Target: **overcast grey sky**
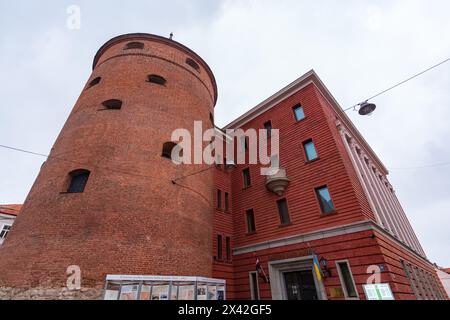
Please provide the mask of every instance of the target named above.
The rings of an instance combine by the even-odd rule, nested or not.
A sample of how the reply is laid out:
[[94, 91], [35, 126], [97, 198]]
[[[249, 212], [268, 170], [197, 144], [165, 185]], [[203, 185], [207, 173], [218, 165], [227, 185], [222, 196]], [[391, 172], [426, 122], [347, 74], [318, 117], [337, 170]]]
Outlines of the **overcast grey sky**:
[[[450, 4], [447, 0], [311, 1], [288, 0], [222, 1], [110, 1], [46, 1], [0, 0], [0, 98], [0, 143], [47, 154], [90, 74], [93, 56], [101, 45], [115, 35], [132, 32], [146, 32], [167, 36], [172, 30], [176, 40], [190, 47], [205, 59], [216, 75], [219, 91], [216, 118], [219, 125], [225, 125], [313, 67], [343, 107], [351, 106], [397, 82], [450, 56]], [[419, 78], [374, 100], [379, 107], [373, 117], [359, 117], [355, 111], [348, 114], [391, 172], [389, 178], [431, 261], [450, 268], [450, 165], [418, 169], [397, 169], [450, 162], [450, 124], [450, 62]], [[44, 159], [0, 148], [0, 203], [23, 203]], [[78, 5], [81, 9], [81, 30], [69, 30], [66, 26], [68, 5]]]

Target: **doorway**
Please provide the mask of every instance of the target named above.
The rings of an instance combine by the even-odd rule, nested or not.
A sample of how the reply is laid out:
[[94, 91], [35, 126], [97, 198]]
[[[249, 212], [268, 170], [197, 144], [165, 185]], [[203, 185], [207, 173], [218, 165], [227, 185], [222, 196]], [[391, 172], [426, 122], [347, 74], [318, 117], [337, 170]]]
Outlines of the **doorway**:
[[313, 262], [313, 256], [303, 256], [301, 257], [292, 258], [281, 260], [268, 261], [269, 271], [270, 283], [272, 299], [277, 300], [327, 300], [327, 296], [323, 282], [323, 281], [318, 280], [312, 268]]
[[312, 270], [304, 270], [300, 271], [290, 272], [285, 272], [284, 276], [287, 300], [318, 300], [317, 292], [313, 275]]

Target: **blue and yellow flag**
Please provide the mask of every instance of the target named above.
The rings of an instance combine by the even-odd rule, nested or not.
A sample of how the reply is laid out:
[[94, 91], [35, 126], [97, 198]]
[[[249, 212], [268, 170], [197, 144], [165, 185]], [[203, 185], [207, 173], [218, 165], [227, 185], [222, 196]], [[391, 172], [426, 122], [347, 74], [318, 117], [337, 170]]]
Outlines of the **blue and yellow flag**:
[[321, 267], [318, 260], [316, 255], [314, 253], [313, 258], [313, 268], [316, 274], [318, 281], [322, 281], [322, 272]]

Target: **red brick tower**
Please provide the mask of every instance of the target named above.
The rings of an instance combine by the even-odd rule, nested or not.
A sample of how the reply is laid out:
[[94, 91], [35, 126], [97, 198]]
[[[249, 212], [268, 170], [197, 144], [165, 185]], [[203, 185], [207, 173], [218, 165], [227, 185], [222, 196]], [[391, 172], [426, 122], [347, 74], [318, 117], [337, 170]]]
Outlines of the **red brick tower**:
[[171, 141], [171, 132], [178, 128], [185, 128], [192, 132], [195, 120], [203, 121], [203, 129], [212, 127], [211, 118], [217, 95], [215, 79], [208, 65], [194, 52], [173, 40], [149, 34], [129, 34], [110, 39], [95, 55], [92, 74], [54, 145], [49, 158], [43, 166], [26, 200], [22, 212], [0, 252], [0, 287], [7, 288], [63, 288], [67, 281], [66, 269], [70, 265], [81, 266], [82, 287], [95, 288], [104, 285], [106, 274], [122, 274], [200, 276], [210, 277], [212, 273], [212, 208], [213, 172], [207, 171], [180, 179], [174, 184], [171, 180], [206, 169], [206, 165], [177, 165], [162, 155], [164, 143]]

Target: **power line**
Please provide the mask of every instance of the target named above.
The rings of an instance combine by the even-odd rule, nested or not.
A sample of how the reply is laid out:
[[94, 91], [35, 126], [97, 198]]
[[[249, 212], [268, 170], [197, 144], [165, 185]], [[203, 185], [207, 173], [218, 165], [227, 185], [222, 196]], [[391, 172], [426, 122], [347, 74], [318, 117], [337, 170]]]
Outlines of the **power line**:
[[160, 180], [160, 178], [138, 173], [134, 171], [133, 172], [131, 171], [123, 170], [102, 165], [93, 164], [71, 160], [55, 156], [47, 155], [27, 150], [10, 146], [0, 145], [0, 147], [16, 151], [25, 153], [39, 156], [44, 157], [48, 159], [55, 160], [72, 163], [83, 166], [96, 167], [94, 168], [105, 169], [114, 172], [116, 172], [124, 174], [133, 175], [139, 177], [147, 178], [151, 178]]
[[159, 178], [154, 177], [147, 175], [139, 174], [139, 173], [122, 170], [116, 168], [112, 168], [105, 166], [101, 166], [94, 164], [92, 164], [70, 160], [63, 158], [55, 156], [52, 156], [31, 151], [23, 149], [0, 144], [0, 147], [3, 148], [19, 152], [25, 153], [42, 157], [49, 159], [55, 160], [72, 163], [83, 166], [90, 166], [102, 169], [106, 169], [112, 171], [141, 177], [159, 179]]
[[[0, 148], [3, 148], [15, 151], [43, 157], [51, 159], [73, 163], [80, 165], [86, 166], [90, 166], [89, 164], [65, 159], [57, 157], [54, 157], [47, 155], [23, 149], [4, 145], [0, 144]], [[450, 162], [443, 162], [434, 164], [410, 167], [406, 167], [388, 168], [392, 171], [409, 170], [415, 170], [431, 168], [447, 166], [450, 166]], [[155, 177], [148, 175], [141, 174], [134, 172], [124, 170], [120, 170], [116, 168], [112, 168], [104, 166], [92, 165], [93, 166], [102, 169], [106, 169], [115, 172], [132, 175], [145, 178], [152, 178], [158, 180], [162, 179], [159, 177]], [[175, 178], [171, 180], [172, 184], [173, 184], [190, 189], [189, 187], [179, 184], [177, 181], [205, 172], [214, 168], [214, 165], [205, 169], [200, 170], [186, 175]], [[197, 191], [191, 190], [197, 193]], [[204, 195], [200, 195], [204, 198]]]
[[389, 169], [393, 171], [408, 170], [412, 170], [423, 169], [441, 167], [446, 166], [450, 166], [450, 162], [446, 162], [442, 163], [438, 163], [434, 164], [426, 165], [411, 167], [393, 168]]
[[[93, 165], [89, 164], [57, 157], [35, 152], [19, 148], [0, 144], [0, 148], [8, 149], [14, 151], [25, 153], [50, 159], [72, 163], [83, 166], [92, 166], [97, 168], [104, 169], [114, 172], [131, 175], [139, 177], [147, 178], [151, 178], [157, 180], [161, 180], [161, 178], [129, 171], [125, 170], [121, 170], [116, 168], [112, 168], [105, 166]], [[170, 180], [173, 184], [190, 190], [197, 194], [207, 201], [208, 201], [204, 195], [197, 191], [187, 186], [177, 183], [177, 180], [180, 180], [203, 172], [211, 169], [213, 167], [209, 167], [209, 168], [183, 176]]]
[[178, 183], [176, 180], [172, 180], [172, 182], [173, 184], [191, 191], [192, 192], [196, 193], [198, 195], [208, 203], [208, 205], [212, 207], [213, 205], [207, 198], [207, 197], [200, 192], [190, 187], [183, 184]]
[[50, 157], [47, 155], [34, 152], [18, 148], [8, 146], [4, 145], [0, 145], [0, 147], [7, 149], [8, 149], [20, 152], [26, 153], [43, 157], [48, 158]]
[[[407, 79], [400, 82], [384, 90], [365, 100], [365, 102], [366, 102], [375, 98], [387, 92], [396, 88], [405, 83], [410, 81], [431, 70], [434, 69], [447, 62], [450, 61], [450, 57], [430, 67], [425, 70], [418, 73], [412, 76]], [[349, 108], [342, 110], [345, 112], [354, 109], [358, 106], [362, 104], [360, 103], [357, 104]]]
[[172, 182], [175, 182], [179, 180], [199, 174], [210, 170], [214, 167], [212, 166], [208, 167], [208, 168], [197, 171], [190, 174], [185, 175], [174, 179], [173, 178]]
[[[449, 61], [450, 61], [450, 57], [444, 60], [400, 82], [380, 92], [365, 100], [366, 102], [375, 98], [387, 92], [396, 88], [401, 85], [410, 81], [431, 70], [436, 68]], [[38, 153], [31, 151], [19, 148], [4, 145], [0, 145], [0, 147], [8, 149], [15, 151], [26, 153], [43, 157], [48, 158], [56, 159], [69, 162], [81, 164], [77, 162], [65, 159], [54, 157], [50, 157], [49, 155]], [[443, 164], [438, 164], [427, 166], [414, 167], [404, 168], [393, 168], [393, 170], [416, 169], [432, 167], [450, 165], [450, 163], [441, 163]], [[175, 178], [172, 182], [197, 174], [201, 173], [210, 169], [210, 168], [203, 170], [181, 177]], [[362, 103], [359, 103], [351, 107], [343, 110], [345, 112], [354, 109]], [[223, 131], [222, 129], [214, 126], [221, 131]]]
[[[86, 163], [82, 163], [57, 157], [52, 157], [49, 155], [47, 155], [19, 148], [4, 145], [0, 145], [0, 147], [11, 150], [29, 154], [40, 156], [42, 157], [64, 161], [78, 164], [83, 165], [87, 165]], [[208, 168], [200, 170], [196, 172], [182, 176], [176, 178], [171, 181], [175, 182], [179, 180], [199, 174], [212, 169], [214, 167], [208, 167]], [[136, 174], [134, 173], [128, 172], [121, 170], [113, 169], [110, 171], [117, 171], [123, 173]], [[101, 166], [93, 165], [96, 167], [100, 167]], [[146, 176], [144, 177], [152, 177], [150, 176], [144, 175]], [[111, 168], [103, 167], [109, 169]], [[156, 177], [153, 178], [157, 179]]]

